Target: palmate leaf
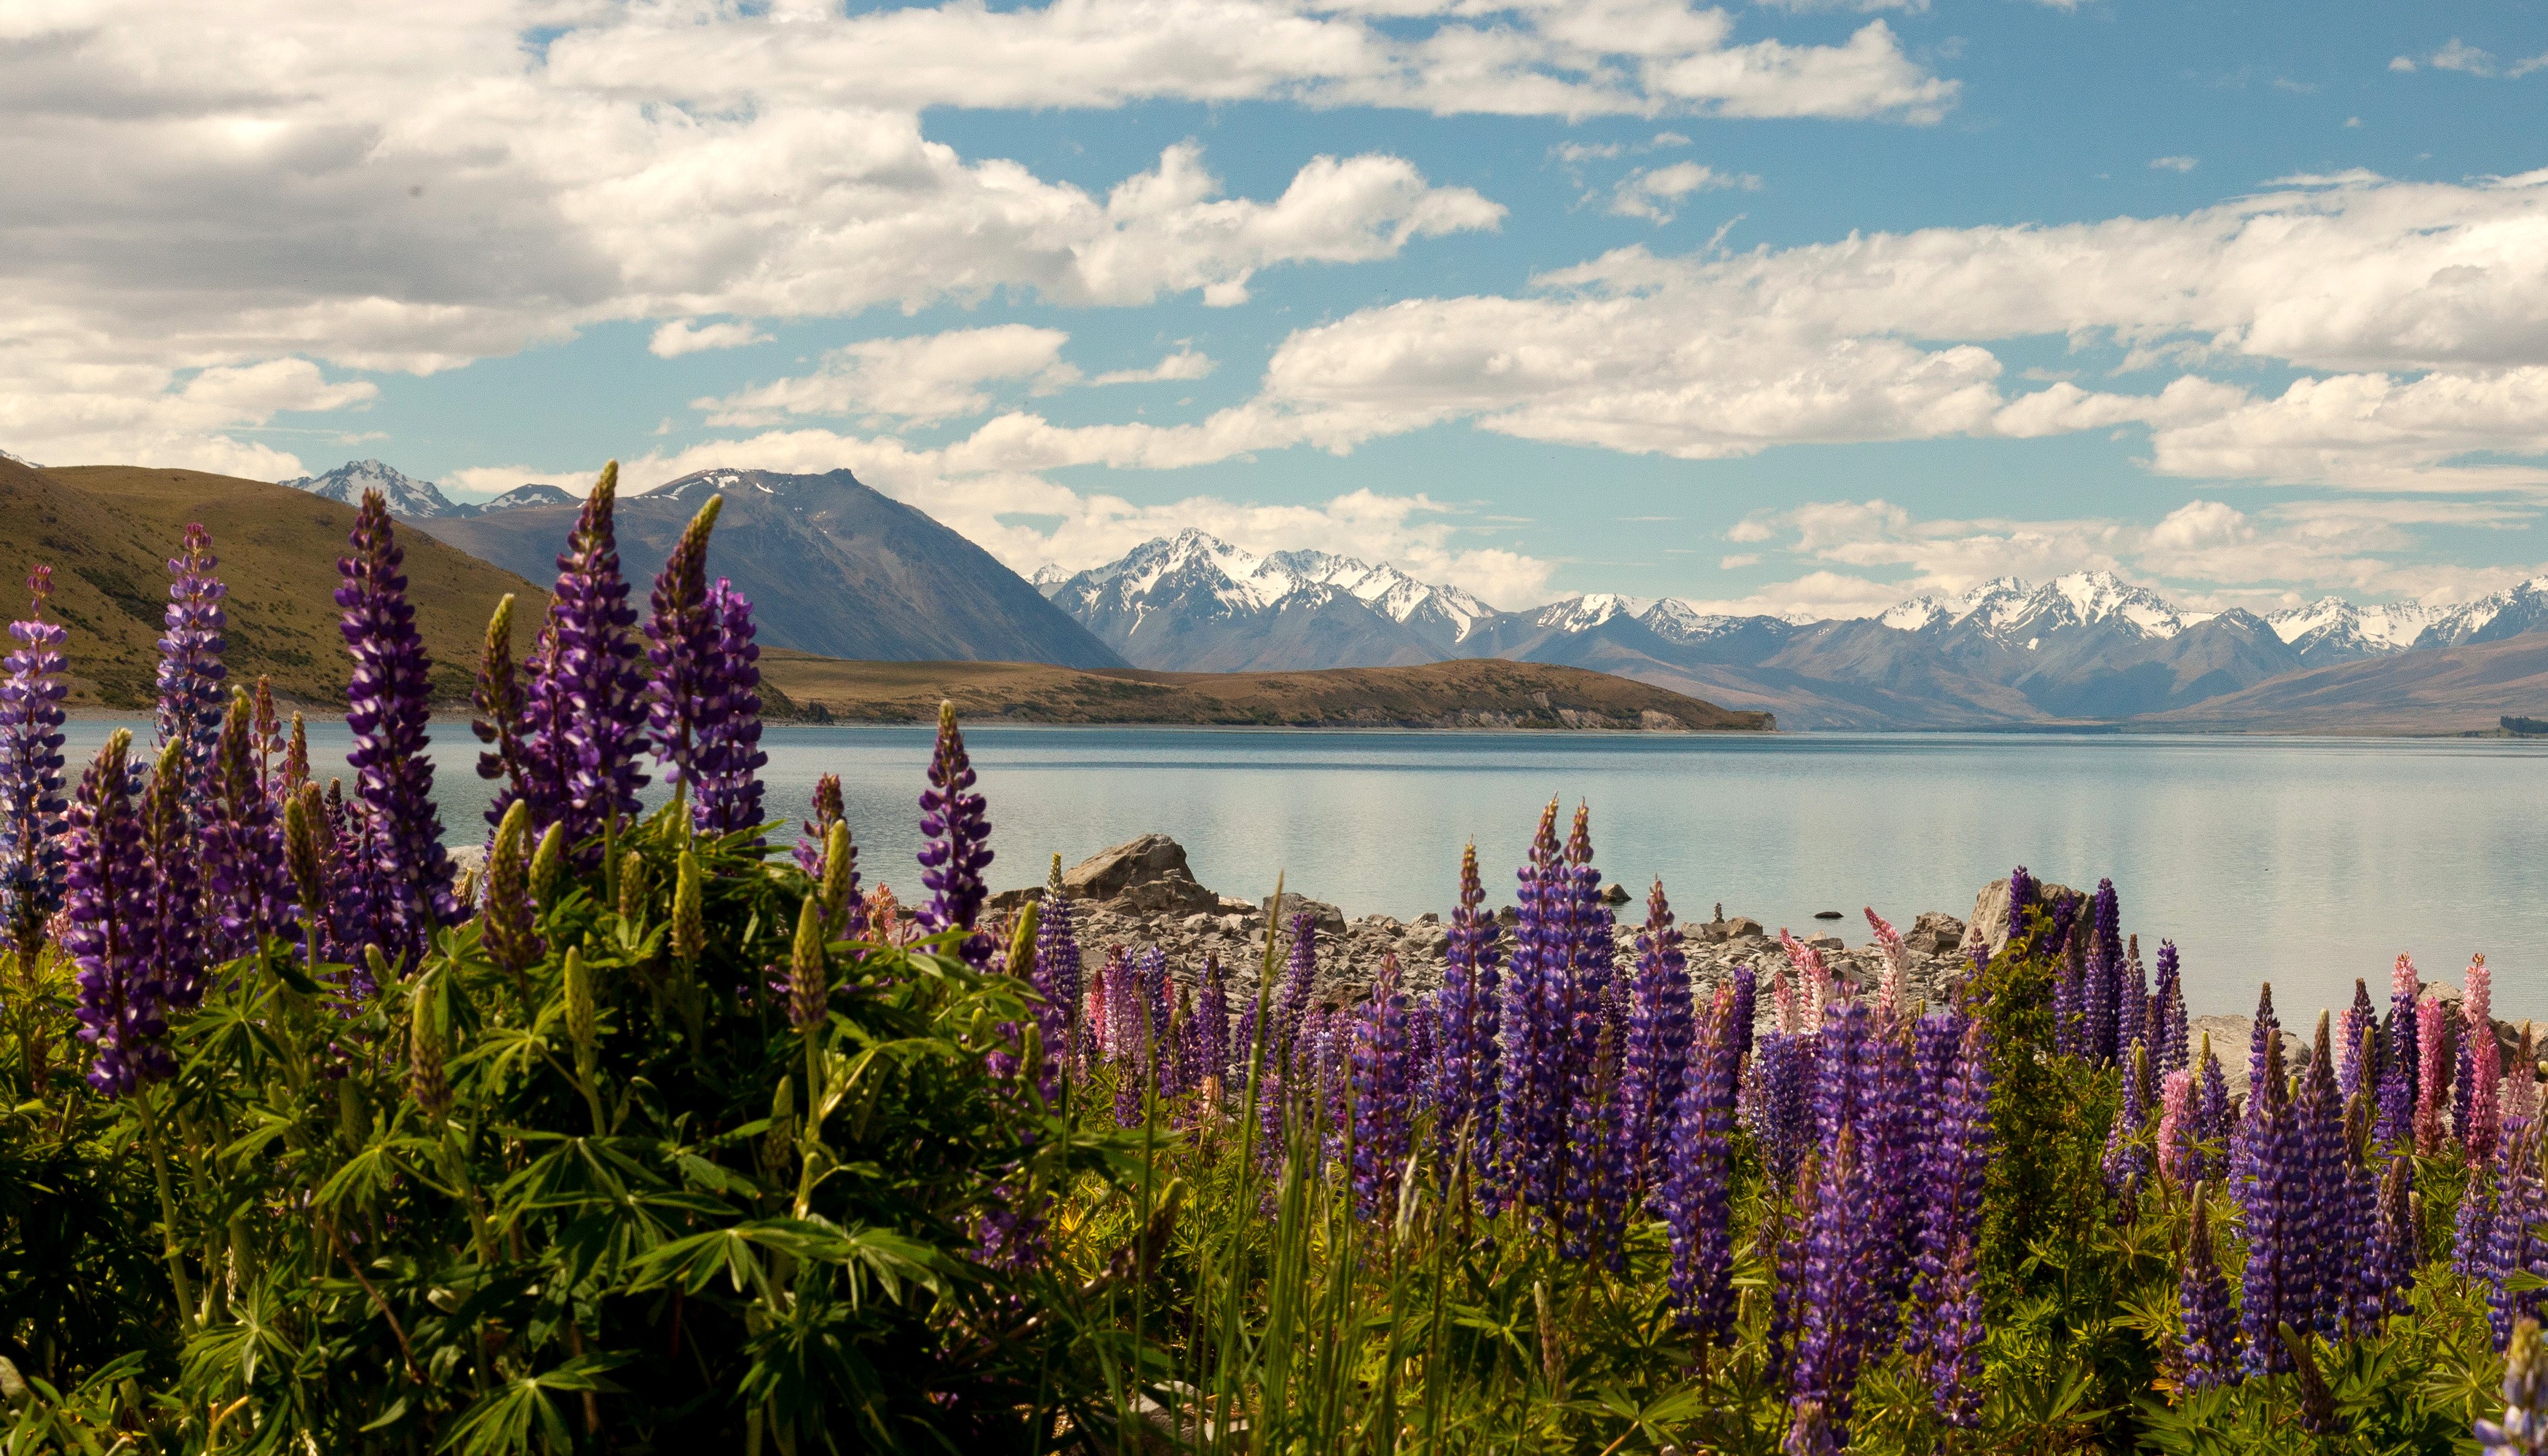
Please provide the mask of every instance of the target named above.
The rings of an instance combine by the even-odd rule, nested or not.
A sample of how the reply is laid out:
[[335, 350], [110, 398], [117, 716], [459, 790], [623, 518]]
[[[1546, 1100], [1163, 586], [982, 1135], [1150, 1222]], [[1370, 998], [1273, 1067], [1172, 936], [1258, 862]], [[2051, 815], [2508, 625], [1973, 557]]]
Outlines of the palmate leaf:
[[572, 1449], [574, 1437], [552, 1395], [584, 1392], [618, 1393], [619, 1388], [605, 1378], [605, 1372], [629, 1362], [626, 1355], [595, 1354], [577, 1357], [549, 1371], [517, 1377], [480, 1399], [466, 1411], [438, 1450], [459, 1450], [463, 1456], [504, 1456], [534, 1450], [559, 1451]]

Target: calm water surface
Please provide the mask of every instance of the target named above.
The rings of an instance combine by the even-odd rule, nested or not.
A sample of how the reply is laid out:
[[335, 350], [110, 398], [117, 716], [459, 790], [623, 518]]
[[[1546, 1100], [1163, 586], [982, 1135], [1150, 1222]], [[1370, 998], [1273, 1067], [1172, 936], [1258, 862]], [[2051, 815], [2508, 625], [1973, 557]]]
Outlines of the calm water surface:
[[[2122, 892], [2127, 929], [2180, 945], [2195, 1013], [2250, 1009], [2258, 979], [2272, 979], [2287, 1025], [2349, 999], [2354, 977], [2371, 977], [2377, 995], [2399, 951], [2452, 980], [2474, 951], [2495, 966], [2499, 1015], [2548, 1018], [2548, 752], [2503, 740], [2284, 740], [2094, 736], [1784, 735], [1773, 738], [984, 727], [967, 733], [994, 823], [995, 886], [1038, 882], [1051, 853], [1069, 863], [1148, 829], [1184, 843], [1201, 881], [1225, 893], [1260, 897], [1283, 870], [1291, 887], [1358, 913], [1448, 910], [1462, 845], [1474, 837], [1501, 903], [1548, 797], [1589, 801], [1601, 870], [1637, 889], [1659, 874], [1684, 915], [1703, 919], [1711, 905], [1804, 931], [1816, 910], [1842, 909], [1853, 945], [1865, 939], [1864, 904], [1905, 924], [1921, 909], [1967, 915], [1977, 886], [2022, 863], [2043, 878], [2083, 887], [2111, 874]], [[767, 778], [773, 815], [801, 816], [818, 773], [840, 773], [866, 874], [916, 892], [916, 798], [932, 739], [925, 728], [772, 728]], [[474, 838], [486, 801], [465, 724], [435, 723], [447, 757], [440, 795], [454, 839]], [[73, 751], [95, 747], [110, 724], [73, 723]], [[343, 728], [314, 728], [314, 750], [342, 753]]]

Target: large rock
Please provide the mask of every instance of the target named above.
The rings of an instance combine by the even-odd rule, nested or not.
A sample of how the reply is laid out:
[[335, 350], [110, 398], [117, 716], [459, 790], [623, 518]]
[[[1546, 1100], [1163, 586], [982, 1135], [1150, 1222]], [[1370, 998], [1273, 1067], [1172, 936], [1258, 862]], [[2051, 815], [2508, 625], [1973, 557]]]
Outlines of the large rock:
[[1346, 929], [1346, 920], [1339, 907], [1287, 891], [1282, 895], [1280, 906], [1274, 905], [1271, 895], [1257, 908], [1272, 915], [1277, 924], [1288, 933], [1295, 916], [1305, 912], [1311, 914], [1318, 929], [1322, 935], [1341, 935]]
[[[1989, 956], [1996, 956], [2009, 939], [2009, 881], [2004, 876], [1984, 886], [1977, 895], [1969, 928], [1979, 934]], [[2037, 885], [2039, 900], [2078, 894], [2066, 886], [2039, 880]]]
[[1218, 913], [1221, 899], [1194, 880], [1183, 847], [1165, 835], [1150, 833], [1091, 857], [1062, 874], [1063, 891], [1073, 898], [1122, 903], [1122, 908], [1148, 914]]
[[1912, 929], [1904, 935], [1905, 946], [1910, 950], [1938, 956], [1950, 956], [1960, 947], [1966, 935], [1966, 924], [1948, 914], [1932, 911], [1919, 914]]

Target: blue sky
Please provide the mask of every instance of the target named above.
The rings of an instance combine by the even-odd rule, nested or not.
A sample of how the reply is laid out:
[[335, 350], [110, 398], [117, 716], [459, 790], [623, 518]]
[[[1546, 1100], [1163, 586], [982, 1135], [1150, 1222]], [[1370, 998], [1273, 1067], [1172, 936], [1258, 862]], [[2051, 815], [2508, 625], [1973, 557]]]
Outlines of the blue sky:
[[480, 497], [532, 478], [576, 486], [613, 456], [643, 483], [712, 464], [855, 470], [1029, 570], [1092, 565], [1178, 524], [1201, 524], [1247, 546], [1350, 550], [1512, 604], [1606, 590], [1807, 615], [1853, 612], [1989, 578], [2104, 567], [2203, 605], [2475, 595], [2548, 563], [2534, 524], [2548, 472], [2548, 7], [1932, 0], [1927, 4], [1503, 6], [1453, 0], [1071, 0], [984, 9], [493, 0], [366, 8], [223, 0], [184, 20], [120, 0], [74, 0], [0, 26], [0, 118], [23, 142], [1, 157], [0, 284], [18, 326], [0, 337], [0, 447], [48, 464], [137, 460], [278, 478], [367, 455]]

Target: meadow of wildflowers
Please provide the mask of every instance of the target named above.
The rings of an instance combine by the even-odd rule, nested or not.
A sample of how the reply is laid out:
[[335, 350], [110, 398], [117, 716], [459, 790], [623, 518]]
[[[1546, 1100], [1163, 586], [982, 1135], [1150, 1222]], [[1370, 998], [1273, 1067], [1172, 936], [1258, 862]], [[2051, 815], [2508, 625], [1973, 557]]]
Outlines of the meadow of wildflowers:
[[[210, 536], [190, 528], [171, 569], [154, 743], [121, 731], [75, 773], [61, 755], [66, 642], [39, 570], [0, 682], [0, 1382], [7, 1451], [2539, 1451], [2548, 1207], [2534, 1046], [2502, 1042], [2482, 957], [2445, 997], [2401, 956], [2383, 1009], [2369, 992], [2288, 1040], [2266, 990], [2245, 1048], [2192, 1035], [2175, 947], [2144, 960], [2111, 882], [2074, 898], [2011, 876], [2011, 939], [1935, 1005], [1907, 1000], [1900, 937], [1868, 912], [1889, 968], [1869, 987], [1843, 983], [1800, 942], [1773, 974], [1694, 983], [1665, 886], [1652, 886], [1630, 956], [1617, 954], [1589, 813], [1549, 804], [1500, 923], [1474, 849], [1463, 860], [1438, 985], [1375, 963], [1341, 1005], [1319, 994], [1316, 921], [1271, 928], [1256, 964], [1173, 964], [1156, 946], [1084, 945], [1058, 870], [1016, 916], [985, 917], [994, 828], [952, 712], [914, 790], [925, 839], [911, 910], [861, 863], [835, 779], [806, 811], [765, 802], [753, 606], [708, 569], [719, 501], [704, 506], [639, 606], [619, 567], [607, 471], [564, 545], [545, 618], [491, 622], [474, 700], [489, 822], [446, 826], [435, 805], [424, 660], [386, 504], [367, 499], [340, 566], [352, 777], [314, 778], [301, 718], [224, 673], [224, 594]], [[486, 850], [455, 874], [449, 836]]]

